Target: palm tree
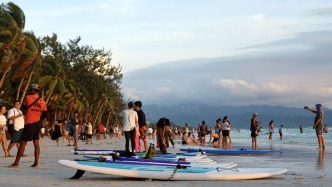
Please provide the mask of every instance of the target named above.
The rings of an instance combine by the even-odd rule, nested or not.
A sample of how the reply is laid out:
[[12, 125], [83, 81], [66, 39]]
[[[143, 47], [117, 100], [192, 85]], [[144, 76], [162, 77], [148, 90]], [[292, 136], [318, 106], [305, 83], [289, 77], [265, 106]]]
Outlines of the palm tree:
[[25, 26], [25, 16], [23, 11], [15, 4], [10, 2], [10, 3], [0, 5], [0, 55], [1, 59], [0, 66], [0, 70], [2, 75], [0, 81], [0, 88], [2, 87], [5, 78], [12, 65], [17, 62], [23, 53], [26, 43], [26, 36], [22, 33]]

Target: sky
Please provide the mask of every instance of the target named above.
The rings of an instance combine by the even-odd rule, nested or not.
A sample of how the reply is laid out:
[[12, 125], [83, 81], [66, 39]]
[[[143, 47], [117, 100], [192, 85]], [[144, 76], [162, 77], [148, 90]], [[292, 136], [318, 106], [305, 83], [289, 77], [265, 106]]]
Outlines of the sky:
[[259, 104], [301, 107], [305, 105], [312, 106], [318, 102], [332, 109], [332, 64], [331, 60], [332, 42], [332, 1], [322, 0], [309, 1], [305, 0], [231, 0], [172, 0], [164, 1], [142, 0], [105, 1], [99, 0], [62, 0], [52, 1], [32, 0], [26, 1], [18, 0], [13, 2], [22, 8], [26, 16], [25, 30], [33, 30], [37, 36], [56, 34], [63, 43], [80, 35], [83, 44], [91, 45], [95, 48], [104, 48], [113, 52], [112, 64], [121, 66], [124, 74], [123, 85], [123, 93], [126, 99], [140, 100], [145, 104], [166, 104], [199, 103], [217, 105], [240, 105]]

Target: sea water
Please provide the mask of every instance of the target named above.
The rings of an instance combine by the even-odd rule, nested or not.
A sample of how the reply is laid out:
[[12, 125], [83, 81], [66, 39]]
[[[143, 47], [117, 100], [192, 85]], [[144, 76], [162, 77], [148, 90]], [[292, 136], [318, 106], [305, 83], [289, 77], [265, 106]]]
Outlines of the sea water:
[[[275, 167], [288, 169], [289, 174], [299, 178], [304, 177], [310, 178], [311, 177], [327, 177], [332, 178], [332, 138], [331, 133], [323, 133], [326, 149], [324, 150], [318, 150], [318, 143], [315, 131], [314, 129], [308, 127], [303, 129], [303, 133], [301, 133], [299, 128], [282, 128], [283, 136], [281, 141], [280, 138], [278, 128], [275, 128], [275, 131], [272, 135], [272, 140], [269, 140], [269, 136], [268, 129], [261, 129], [262, 131], [257, 138], [258, 149], [282, 149], [282, 153], [276, 153], [264, 155], [241, 155], [237, 156], [229, 155], [210, 155], [209, 157], [219, 162], [232, 162], [237, 163], [239, 167], [253, 168], [258, 167]], [[244, 129], [240, 131], [231, 129], [232, 149], [246, 149], [251, 150], [251, 131]], [[200, 148], [213, 149], [212, 143], [207, 143], [204, 145], [181, 145], [180, 141], [178, 141], [176, 147], [181, 148]], [[210, 137], [208, 135], [205, 140], [209, 141]]]

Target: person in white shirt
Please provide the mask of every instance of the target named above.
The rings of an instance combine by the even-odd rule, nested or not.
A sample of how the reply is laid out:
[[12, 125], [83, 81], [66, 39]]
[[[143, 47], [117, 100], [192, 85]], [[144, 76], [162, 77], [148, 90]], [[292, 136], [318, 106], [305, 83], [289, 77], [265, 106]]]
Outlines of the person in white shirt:
[[[22, 136], [22, 134], [24, 126], [24, 117], [22, 111], [20, 110], [21, 104], [19, 101], [15, 101], [14, 106], [13, 108], [8, 111], [7, 117], [9, 120], [9, 124], [14, 124], [14, 132], [11, 133], [11, 141], [8, 147], [8, 153], [10, 153], [10, 151], [15, 145], [16, 143], [17, 148], [19, 148]], [[25, 156], [27, 155], [22, 155]]]
[[122, 117], [123, 117], [123, 130], [125, 134], [125, 138], [126, 140], [125, 147], [128, 154], [129, 152], [129, 139], [131, 142], [132, 149], [132, 153], [134, 152], [135, 148], [135, 136], [136, 130], [135, 128], [137, 124], [138, 126], [138, 117], [137, 112], [133, 110], [134, 104], [131, 100], [128, 104], [128, 109], [123, 110], [119, 115]]
[[113, 132], [118, 138], [119, 136], [119, 129], [117, 125], [116, 125]]
[[6, 125], [7, 119], [4, 115], [6, 112], [6, 107], [4, 105], [0, 105], [0, 140], [2, 143], [2, 147], [4, 151], [5, 155], [5, 157], [10, 157], [12, 156], [8, 153], [6, 143], [7, 138], [6, 137]]
[[91, 122], [88, 122], [87, 125], [87, 131], [86, 132], [87, 140], [86, 144], [90, 144], [88, 143], [92, 144], [92, 140], [93, 128]]

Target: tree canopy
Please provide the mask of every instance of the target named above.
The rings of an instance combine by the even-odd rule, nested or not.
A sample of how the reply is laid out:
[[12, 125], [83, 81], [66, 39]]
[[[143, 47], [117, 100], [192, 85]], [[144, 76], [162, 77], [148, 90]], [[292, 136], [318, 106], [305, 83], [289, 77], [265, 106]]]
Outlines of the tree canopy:
[[46, 101], [48, 109], [48, 121], [53, 121], [57, 119], [68, 119], [75, 109], [80, 112], [82, 121], [90, 121], [94, 125], [101, 123], [112, 126], [119, 122], [116, 113], [123, 109], [123, 97], [121, 93], [121, 87], [122, 75], [120, 65], [116, 66], [111, 62], [112, 58], [112, 51], [103, 49], [95, 49], [89, 45], [82, 45], [80, 36], [70, 40], [65, 44], [60, 42], [56, 34], [38, 37], [31, 31], [25, 31], [25, 17], [24, 13], [14, 2], [0, 5], [0, 74], [1, 78], [0, 83], [0, 98], [2, 102], [7, 102], [7, 106], [12, 106], [14, 100], [18, 100], [22, 101], [31, 82], [40, 84], [42, 98]]

